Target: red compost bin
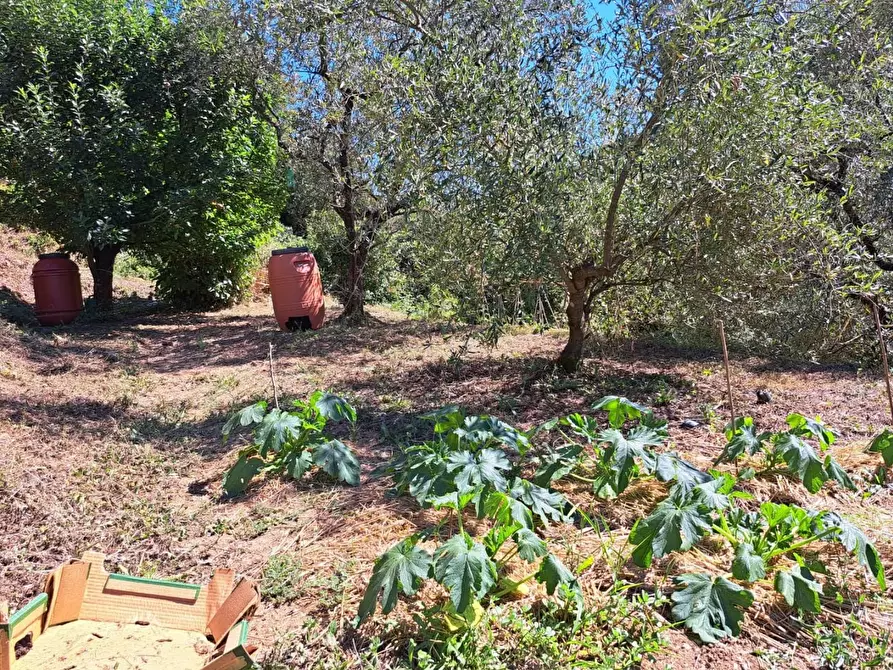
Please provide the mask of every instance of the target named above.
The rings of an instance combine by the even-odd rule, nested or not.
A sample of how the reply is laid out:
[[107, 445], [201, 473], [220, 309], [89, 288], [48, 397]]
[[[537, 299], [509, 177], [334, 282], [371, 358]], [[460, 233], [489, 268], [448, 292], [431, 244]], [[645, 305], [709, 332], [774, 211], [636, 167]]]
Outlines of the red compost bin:
[[268, 278], [275, 316], [281, 330], [297, 330], [318, 329], [323, 325], [325, 314], [324, 296], [320, 273], [314, 255], [305, 247], [295, 247], [273, 251], [268, 264]]
[[40, 324], [46, 326], [64, 325], [73, 321], [83, 309], [83, 300], [78, 266], [64, 253], [39, 254], [39, 259], [34, 267], [31, 275], [36, 303], [35, 313]]

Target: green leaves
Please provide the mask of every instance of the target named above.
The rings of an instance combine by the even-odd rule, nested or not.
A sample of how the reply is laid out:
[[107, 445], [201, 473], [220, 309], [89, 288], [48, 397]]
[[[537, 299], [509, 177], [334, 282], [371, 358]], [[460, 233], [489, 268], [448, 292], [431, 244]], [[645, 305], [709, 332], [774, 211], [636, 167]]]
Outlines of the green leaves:
[[822, 590], [821, 584], [816, 581], [807, 567], [796, 564], [790, 571], [780, 571], [776, 574], [774, 586], [776, 591], [783, 596], [788, 605], [798, 610], [818, 614], [821, 609], [819, 596]]
[[450, 454], [448, 458], [447, 470], [455, 474], [455, 483], [459, 492], [463, 493], [485, 484], [490, 486], [499, 491], [505, 491], [507, 484], [506, 479], [502, 473], [511, 469], [511, 465], [503, 452], [496, 449], [487, 448], [475, 453], [464, 451]]
[[755, 582], [766, 577], [766, 565], [764, 559], [760, 555], [756, 553], [752, 544], [748, 543], [742, 543], [737, 546], [735, 550], [735, 556], [732, 566], [732, 574], [737, 579], [748, 582]]
[[791, 413], [786, 420], [792, 434], [803, 437], [812, 437], [818, 441], [823, 451], [836, 441], [837, 434], [829, 427], [824, 424], [818, 417], [814, 419], [810, 419], [798, 413]]
[[260, 470], [265, 464], [264, 460], [255, 455], [253, 448], [250, 452], [241, 454], [235, 464], [225, 475], [223, 481], [223, 488], [226, 495], [231, 496], [237, 495], [245, 491], [251, 480]]
[[839, 530], [833, 538], [839, 542], [851, 553], [855, 555], [860, 565], [866, 567], [877, 582], [881, 590], [886, 589], [885, 571], [878, 551], [863, 532], [853, 524], [845, 520], [837, 514], [832, 513], [824, 516], [823, 521], [827, 527], [835, 527]]
[[672, 613], [674, 620], [683, 622], [686, 628], [696, 635], [705, 643], [714, 643], [726, 637], [739, 635], [743, 612], [753, 603], [754, 597], [752, 592], [741, 587], [720, 576], [713, 578], [705, 574], [686, 574], [673, 579], [676, 584], [685, 587], [672, 593], [673, 608]]
[[350, 485], [355, 486], [359, 484], [360, 469], [359, 464], [352, 450], [339, 440], [330, 440], [315, 445], [313, 452], [313, 457], [315, 464], [322, 468], [329, 475]]
[[434, 576], [436, 580], [449, 590], [452, 603], [458, 613], [464, 612], [474, 600], [481, 600], [496, 583], [497, 577], [496, 566], [488, 555], [484, 546], [466, 534], [462, 533], [454, 536], [438, 548], [435, 554]]
[[752, 457], [764, 449], [764, 442], [771, 437], [770, 433], [758, 433], [751, 417], [744, 417], [736, 420], [734, 429], [729, 425], [726, 430], [726, 434], [728, 441], [722, 452], [713, 464], [718, 464], [722, 462], [732, 462], [744, 453]]
[[528, 528], [520, 528], [512, 536], [518, 548], [518, 555], [524, 560], [529, 563], [534, 562], [537, 558], [545, 556], [548, 552], [547, 544], [538, 535]]
[[225, 493], [232, 495], [243, 492], [254, 475], [261, 470], [300, 479], [315, 464], [332, 477], [354, 486], [359, 484], [360, 466], [352, 450], [341, 441], [329, 438], [323, 432], [329, 417], [339, 417], [353, 421], [355, 417], [354, 409], [341, 398], [317, 390], [307, 402], [297, 401], [293, 404], [297, 411], [285, 411], [278, 408], [269, 409], [266, 402], [256, 403], [236, 413], [227, 421], [223, 431], [225, 440], [236, 425], [244, 426], [255, 425], [252, 448], [242, 452], [239, 459], [225, 476], [223, 485]]
[[640, 567], [650, 567], [653, 559], [662, 557], [674, 551], [684, 551], [689, 549], [710, 531], [710, 518], [702, 504], [681, 492], [673, 492], [667, 499], [657, 505], [654, 511], [646, 519], [637, 521], [630, 534], [630, 543], [634, 546], [632, 554], [633, 561]]
[[612, 473], [608, 479], [615, 494], [621, 494], [628, 486], [637, 460], [641, 462], [643, 470], [649, 473], [654, 471], [657, 463], [655, 454], [648, 447], [661, 445], [664, 440], [663, 436], [652, 428], [640, 425], [631, 430], [626, 436], [620, 430], [613, 428], [603, 431], [598, 438], [610, 446], [605, 450], [604, 458], [610, 465]]
[[377, 602], [380, 598], [383, 613], [387, 614], [395, 608], [400, 591], [407, 596], [413, 595], [418, 589], [421, 581], [429, 577], [431, 572], [432, 558], [430, 554], [416, 547], [418, 536], [412, 536], [392, 547], [375, 562], [372, 575], [359, 609], [358, 615], [360, 622], [375, 611]]
[[882, 432], [875, 436], [869, 446], [868, 452], [873, 453], [881, 453], [885, 466], [889, 467], [893, 466], [893, 431], [889, 428], [885, 428]]
[[775, 444], [775, 450], [782, 457], [792, 473], [799, 478], [810, 493], [816, 493], [829, 478], [848, 489], [855, 490], [855, 485], [844, 470], [828, 455], [823, 462], [811, 446], [803, 441], [795, 434], [789, 432], [778, 435]]
[[647, 411], [645, 407], [631, 401], [624, 397], [616, 396], [605, 396], [598, 401], [593, 405], [593, 409], [598, 409], [605, 410], [608, 414], [609, 425], [613, 428], [618, 429], [622, 427], [627, 420], [638, 418]]
[[579, 585], [575, 576], [563, 564], [555, 555], [550, 553], [542, 561], [539, 569], [536, 574], [536, 579], [545, 585], [548, 594], [552, 596], [559, 585], [564, 585], [574, 590], [579, 590]]
[[344, 399], [328, 392], [317, 391], [310, 397], [309, 401], [323, 417], [329, 420], [336, 421], [348, 421], [352, 423], [356, 422], [356, 411], [354, 407]]

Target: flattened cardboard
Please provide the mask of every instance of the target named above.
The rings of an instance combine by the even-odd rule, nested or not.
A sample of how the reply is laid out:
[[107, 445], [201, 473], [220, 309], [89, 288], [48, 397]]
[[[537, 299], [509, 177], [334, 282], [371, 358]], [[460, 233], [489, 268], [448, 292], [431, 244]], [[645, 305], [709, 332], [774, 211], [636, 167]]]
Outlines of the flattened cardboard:
[[[0, 670], [61, 670], [75, 667], [86, 670], [114, 667], [139, 670], [248, 670], [253, 664], [247, 642], [248, 618], [259, 602], [259, 593], [254, 582], [242, 580], [233, 588], [234, 574], [229, 570], [216, 570], [208, 585], [200, 585], [111, 574], [104, 569], [104, 555], [87, 551], [81, 560], [61, 566], [47, 578], [43, 593], [8, 618], [0, 614]], [[32, 648], [19, 662], [15, 658], [15, 643], [31, 634]]]

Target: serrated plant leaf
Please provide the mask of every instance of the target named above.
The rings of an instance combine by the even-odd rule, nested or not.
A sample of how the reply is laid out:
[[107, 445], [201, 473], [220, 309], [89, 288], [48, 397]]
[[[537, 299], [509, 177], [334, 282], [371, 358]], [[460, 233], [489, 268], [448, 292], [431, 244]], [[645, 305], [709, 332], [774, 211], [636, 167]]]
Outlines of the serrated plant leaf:
[[687, 574], [674, 578], [674, 582], [683, 588], [674, 592], [671, 597], [674, 604], [672, 611], [673, 619], [684, 623], [685, 627], [707, 644], [714, 643], [726, 637], [739, 635], [743, 612], [753, 603], [754, 597], [752, 592], [737, 585], [721, 576], [713, 578], [706, 574]]
[[857, 487], [848, 474], [830, 455], [826, 455], [824, 462], [824, 468], [829, 480], [834, 481], [850, 491], [856, 491]]
[[502, 443], [523, 456], [531, 444], [527, 435], [499, 419], [489, 416], [472, 416], [465, 418], [463, 424], [455, 429], [454, 433], [463, 439], [478, 445], [485, 445], [494, 440]]
[[534, 562], [537, 558], [545, 556], [548, 552], [547, 546], [544, 540], [531, 530], [526, 528], [520, 528], [514, 533], [513, 538], [518, 548], [518, 555], [525, 561], [530, 563]]
[[245, 491], [251, 480], [260, 470], [265, 464], [265, 460], [255, 455], [253, 450], [249, 453], [242, 453], [233, 466], [225, 475], [223, 481], [223, 488], [226, 495], [231, 496], [237, 495]]
[[510, 525], [515, 524], [533, 530], [533, 517], [529, 508], [521, 501], [501, 492], [494, 491], [487, 494], [483, 507], [485, 515], [502, 525]]
[[392, 611], [397, 603], [399, 593], [409, 596], [414, 594], [418, 589], [421, 581], [429, 577], [431, 572], [432, 558], [429, 553], [417, 547], [418, 537], [412, 536], [392, 547], [375, 562], [373, 572], [361, 603], [358, 614], [361, 622], [374, 612], [380, 597], [382, 612], [386, 614]]
[[447, 460], [447, 471], [455, 473], [455, 483], [459, 492], [463, 493], [482, 485], [489, 485], [499, 491], [504, 491], [508, 485], [502, 473], [511, 469], [511, 465], [503, 452], [497, 449], [488, 448], [477, 452], [464, 451], [450, 454]]
[[348, 401], [341, 397], [328, 392], [318, 391], [311, 396], [310, 401], [319, 413], [327, 419], [334, 421], [348, 421], [352, 423], [356, 422], [356, 410]]
[[579, 461], [579, 457], [583, 450], [581, 445], [568, 445], [555, 451], [551, 451], [541, 457], [539, 466], [536, 471], [532, 481], [539, 486], [548, 487], [551, 483], [564, 477], [575, 469]]
[[659, 504], [649, 516], [636, 522], [630, 534], [630, 542], [633, 546], [632, 558], [639, 567], [650, 567], [653, 558], [660, 558], [674, 551], [684, 551], [689, 549], [711, 531], [710, 518], [701, 504], [680, 492], [674, 492], [665, 500]]
[[299, 480], [310, 468], [313, 464], [313, 455], [311, 451], [307, 450], [292, 450], [283, 458], [283, 470], [295, 480]]
[[605, 396], [598, 401], [593, 405], [593, 409], [600, 409], [607, 412], [609, 423], [613, 428], [618, 429], [622, 427], [627, 420], [638, 418], [648, 409], [623, 397], [617, 396]]
[[565, 567], [558, 557], [550, 553], [544, 557], [536, 574], [536, 581], [545, 584], [548, 595], [554, 595], [556, 588], [561, 584], [565, 585], [577, 591], [580, 590], [579, 584], [574, 574]]
[[882, 591], [886, 589], [885, 570], [878, 551], [863, 532], [856, 526], [835, 513], [828, 513], [822, 519], [826, 527], [835, 527], [839, 529], [833, 539], [841, 543], [847, 551], [856, 556], [858, 563], [867, 568], [877, 582], [879, 587]]
[[735, 557], [732, 564], [732, 574], [737, 579], [748, 582], [755, 582], [766, 577], [766, 565], [764, 560], [760, 555], [756, 553], [752, 544], [748, 543], [742, 543], [737, 546], [735, 550]]
[[698, 484], [691, 489], [693, 499], [699, 502], [711, 510], [716, 511], [724, 510], [729, 507], [730, 502], [736, 479], [727, 473], [714, 473], [717, 476], [707, 475], [711, 477], [708, 481]]
[[893, 466], [893, 431], [889, 428], [885, 428], [882, 432], [875, 436], [869, 446], [868, 452], [873, 453], [880, 453], [886, 466], [889, 467]]
[[775, 447], [786, 463], [790, 471], [798, 477], [810, 493], [816, 493], [828, 478], [828, 474], [825, 469], [824, 464], [818, 456], [812, 446], [804, 442], [796, 435], [787, 432], [778, 436]]
[[299, 440], [303, 424], [302, 418], [298, 415], [274, 408], [265, 416], [255, 432], [255, 444], [259, 449], [261, 456], [265, 456], [270, 451], [278, 453], [286, 442], [293, 440]]
[[622, 493], [627, 487], [631, 478], [637, 459], [641, 464], [643, 471], [647, 473], [653, 472], [656, 466], [656, 455], [649, 447], [661, 445], [664, 437], [652, 429], [642, 426], [638, 426], [625, 435], [620, 430], [613, 428], [603, 431], [599, 436], [599, 440], [610, 445], [605, 451], [605, 457], [614, 473], [614, 489], [617, 494]]
[[234, 427], [237, 425], [244, 427], [262, 422], [266, 413], [267, 405], [266, 401], [261, 401], [246, 407], [232, 415], [223, 426], [222, 433], [225, 442], [229, 437]]
[[822, 590], [821, 584], [815, 580], [811, 572], [805, 566], [795, 565], [788, 571], [779, 571], [776, 575], [774, 585], [777, 592], [783, 596], [788, 605], [800, 611], [818, 614], [821, 609], [819, 596]]
[[465, 418], [465, 413], [461, 408], [455, 405], [449, 405], [427, 413], [420, 415], [421, 419], [428, 420], [434, 422], [434, 432], [438, 434], [451, 432], [463, 425]]
[[315, 463], [331, 476], [353, 486], [359, 485], [360, 476], [360, 466], [351, 448], [338, 440], [331, 440], [314, 445], [313, 458]]
[[661, 453], [656, 456], [655, 477], [662, 482], [676, 481], [676, 485], [683, 491], [688, 491], [699, 485], [711, 482], [713, 478], [709, 473], [702, 471], [692, 464], [673, 453]]
[[497, 579], [496, 565], [487, 554], [484, 545], [475, 541], [464, 532], [452, 537], [437, 549], [434, 560], [434, 571], [435, 579], [449, 590], [451, 600], [457, 612], [462, 613], [475, 601], [481, 600], [495, 584]]
[[564, 511], [567, 501], [561, 494], [536, 485], [524, 479], [516, 478], [512, 483], [509, 495], [525, 504], [535, 516], [538, 516], [544, 525], [548, 525], [550, 520], [559, 523], [568, 521]]
[[836, 440], [837, 436], [836, 432], [822, 422], [820, 418], [810, 419], [799, 413], [791, 413], [786, 420], [791, 432], [802, 437], [811, 437], [817, 440], [820, 444], [823, 450], [827, 449]]
[[728, 441], [719, 457], [715, 460], [714, 464], [725, 462], [732, 462], [744, 454], [752, 456], [764, 450], [764, 442], [769, 439], [771, 434], [766, 432], [758, 433], [751, 417], [744, 417], [743, 420], [736, 420], [736, 430], [732, 436], [731, 427], [727, 427]]

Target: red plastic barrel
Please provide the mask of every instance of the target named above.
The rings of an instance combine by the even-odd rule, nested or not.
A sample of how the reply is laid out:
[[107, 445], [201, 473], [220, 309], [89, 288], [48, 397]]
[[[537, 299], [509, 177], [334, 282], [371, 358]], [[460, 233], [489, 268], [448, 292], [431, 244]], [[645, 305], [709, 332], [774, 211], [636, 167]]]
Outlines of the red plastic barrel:
[[35, 313], [40, 324], [46, 326], [64, 325], [71, 322], [79, 315], [83, 308], [83, 302], [79, 271], [77, 265], [64, 253], [39, 254], [39, 259], [31, 272], [36, 304]]
[[325, 318], [324, 296], [320, 273], [314, 255], [305, 247], [296, 247], [273, 251], [268, 264], [268, 278], [275, 316], [279, 325], [282, 330], [296, 330], [317, 329], [322, 326]]

